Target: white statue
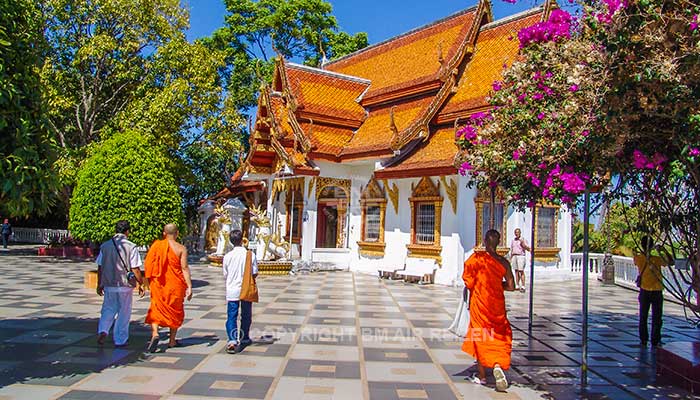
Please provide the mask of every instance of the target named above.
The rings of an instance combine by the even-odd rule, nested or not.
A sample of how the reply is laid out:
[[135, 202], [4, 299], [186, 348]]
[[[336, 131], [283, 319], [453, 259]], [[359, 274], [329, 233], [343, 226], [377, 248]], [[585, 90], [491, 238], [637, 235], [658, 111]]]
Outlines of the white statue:
[[[268, 261], [275, 260], [286, 259], [289, 253], [289, 243], [280, 238], [278, 233], [272, 233], [270, 218], [267, 216], [267, 212], [263, 211], [261, 207], [254, 207], [249, 211], [252, 215], [251, 221], [255, 223], [259, 228], [257, 236], [258, 240], [258, 246], [256, 250], [256, 254], [260, 260]], [[281, 230], [278, 227], [278, 232]]]

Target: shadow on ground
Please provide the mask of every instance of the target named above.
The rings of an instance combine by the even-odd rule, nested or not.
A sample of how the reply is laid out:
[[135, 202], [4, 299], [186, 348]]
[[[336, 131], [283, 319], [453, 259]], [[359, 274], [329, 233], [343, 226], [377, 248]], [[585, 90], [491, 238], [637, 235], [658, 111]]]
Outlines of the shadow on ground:
[[[144, 353], [146, 343], [150, 335], [150, 328], [140, 323], [132, 322], [130, 326], [130, 337], [128, 346], [121, 348], [115, 348], [110, 334], [103, 346], [97, 345], [95, 333], [98, 319], [57, 318], [18, 319], [4, 319], [0, 321], [0, 387], [8, 386], [16, 383], [24, 383], [44, 385], [69, 386], [89, 375], [114, 366], [148, 363], [152, 358], [167, 352], [167, 342], [161, 342], [158, 351], [153, 354]], [[180, 337], [181, 347], [200, 346], [212, 346], [219, 341], [218, 336], [188, 337]], [[167, 340], [167, 333], [161, 333], [161, 340]]]

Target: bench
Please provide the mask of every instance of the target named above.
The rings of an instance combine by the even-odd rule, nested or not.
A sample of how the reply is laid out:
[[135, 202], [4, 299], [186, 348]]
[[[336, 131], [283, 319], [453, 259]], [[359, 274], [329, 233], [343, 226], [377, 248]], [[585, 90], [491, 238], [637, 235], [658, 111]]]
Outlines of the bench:
[[405, 264], [405, 268], [402, 270], [395, 271], [395, 275], [402, 275], [406, 281], [413, 281], [420, 284], [433, 283], [435, 271], [437, 270], [437, 264], [434, 259], [407, 257]]
[[692, 393], [700, 393], [700, 342], [672, 342], [657, 348], [656, 370], [659, 377], [664, 379], [675, 385], [682, 387]]

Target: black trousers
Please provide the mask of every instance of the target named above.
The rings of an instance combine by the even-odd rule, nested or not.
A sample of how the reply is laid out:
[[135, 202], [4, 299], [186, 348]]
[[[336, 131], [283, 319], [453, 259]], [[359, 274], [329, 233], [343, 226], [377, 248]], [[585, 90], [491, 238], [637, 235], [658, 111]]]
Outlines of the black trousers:
[[9, 240], [10, 236], [10, 234], [4, 234], [0, 235], [2, 236], [3, 247], [6, 248], [8, 247]]
[[647, 343], [649, 338], [648, 323], [649, 310], [651, 307], [652, 317], [652, 324], [651, 341], [652, 345], [656, 345], [660, 343], [661, 339], [662, 318], [663, 310], [663, 291], [648, 291], [641, 288], [638, 296], [640, 309], [639, 314], [639, 338], [642, 343]]

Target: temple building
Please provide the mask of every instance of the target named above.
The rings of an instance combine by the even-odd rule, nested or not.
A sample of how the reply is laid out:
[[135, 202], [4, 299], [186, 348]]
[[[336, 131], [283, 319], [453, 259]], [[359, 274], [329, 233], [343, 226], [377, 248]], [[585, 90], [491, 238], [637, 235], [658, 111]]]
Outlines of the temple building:
[[[306, 261], [331, 263], [356, 271], [374, 273], [382, 269], [400, 269], [418, 259], [433, 266], [433, 282], [451, 285], [460, 279], [465, 255], [480, 243], [491, 222], [502, 233], [502, 248], [506, 249], [517, 227], [530, 242], [531, 213], [517, 211], [508, 205], [498, 190], [493, 208], [490, 194], [467, 187], [470, 177], [457, 174], [455, 132], [458, 125], [474, 113], [490, 108], [487, 101], [492, 82], [499, 79], [504, 67], [512, 63], [519, 52], [518, 30], [548, 18], [552, 2], [494, 22], [489, 1], [482, 0], [475, 6], [315, 68], [277, 59], [273, 82], [261, 90], [247, 158], [226, 189], [212, 200], [239, 195], [248, 206], [259, 205], [266, 207], [273, 228], [291, 245], [293, 255]], [[557, 206], [543, 205], [536, 208], [536, 264], [542, 269], [569, 268], [571, 213]]]

